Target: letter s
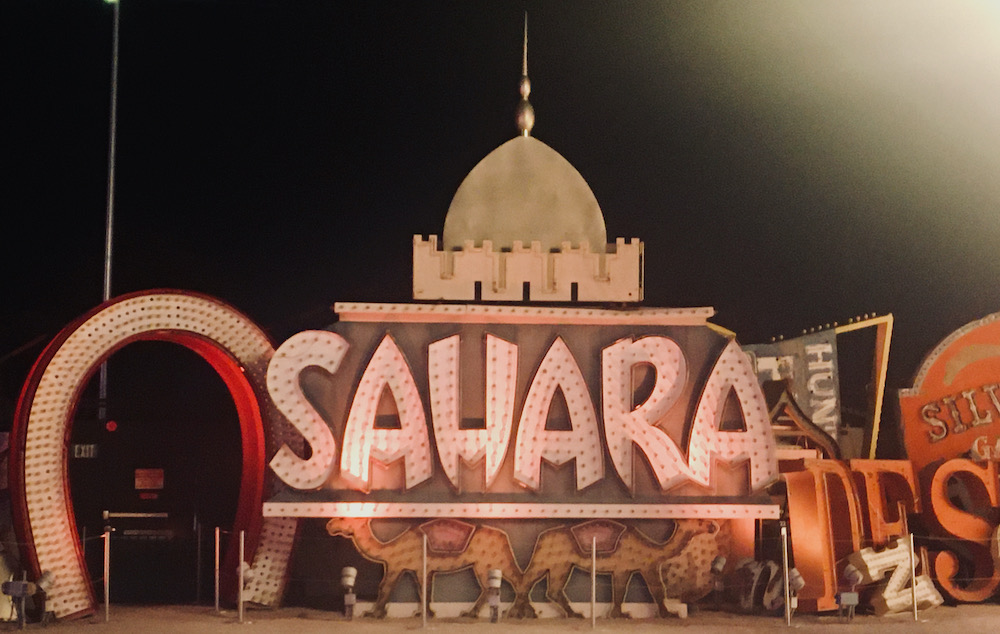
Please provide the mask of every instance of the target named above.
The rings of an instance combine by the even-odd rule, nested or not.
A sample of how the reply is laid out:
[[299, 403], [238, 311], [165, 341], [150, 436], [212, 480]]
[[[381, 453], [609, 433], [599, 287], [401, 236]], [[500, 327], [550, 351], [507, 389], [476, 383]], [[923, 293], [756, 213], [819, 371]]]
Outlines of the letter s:
[[964, 511], [953, 505], [948, 494], [948, 486], [953, 477], [962, 474], [961, 482], [965, 482], [973, 502], [972, 511], [979, 512], [998, 506], [997, 465], [993, 461], [981, 465], [965, 459], [953, 459], [941, 465], [934, 474], [930, 489], [931, 520], [947, 533], [964, 540], [968, 540], [963, 549], [968, 554], [965, 558], [972, 567], [968, 575], [972, 580], [967, 584], [958, 585], [955, 580], [959, 568], [957, 555], [950, 551], [939, 552], [934, 559], [934, 576], [944, 592], [957, 602], [981, 602], [991, 597], [1000, 584], [1000, 580], [990, 554], [990, 543], [995, 533], [995, 527], [977, 514]]
[[928, 434], [930, 442], [936, 442], [941, 440], [947, 436], [948, 432], [947, 424], [943, 421], [935, 416], [941, 412], [936, 403], [930, 403], [923, 406], [920, 411], [921, 417], [924, 422], [931, 426], [932, 429], [928, 430]]
[[278, 348], [270, 362], [267, 374], [267, 388], [273, 403], [310, 445], [311, 455], [308, 459], [301, 458], [286, 445], [282, 445], [269, 464], [273, 472], [284, 482], [295, 489], [304, 490], [320, 488], [327, 480], [336, 464], [336, 442], [329, 427], [303, 393], [299, 379], [300, 374], [305, 368], [315, 366], [326, 370], [332, 374], [337, 371], [349, 345], [340, 335], [327, 331], [304, 331], [289, 338]]

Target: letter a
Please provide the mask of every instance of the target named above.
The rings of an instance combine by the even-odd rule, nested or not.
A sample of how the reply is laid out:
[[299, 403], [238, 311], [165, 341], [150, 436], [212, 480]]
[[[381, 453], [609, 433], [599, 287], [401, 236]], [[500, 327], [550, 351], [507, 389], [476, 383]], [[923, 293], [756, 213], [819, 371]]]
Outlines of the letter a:
[[[514, 477], [521, 483], [536, 491], [540, 486], [541, 459], [559, 466], [575, 459], [577, 490], [582, 489], [603, 478], [603, 451], [593, 403], [579, 366], [564, 341], [557, 337], [540, 363], [525, 398], [516, 436]], [[549, 409], [557, 387], [561, 389], [566, 399], [572, 429], [568, 431], [551, 431], [545, 429]]]
[[[721, 354], [706, 383], [699, 401], [689, 443], [688, 462], [695, 480], [705, 486], [710, 485], [713, 455], [724, 461], [730, 462], [740, 459], [748, 459], [750, 463], [750, 488], [755, 490], [773, 481], [778, 475], [775, 443], [765, 400], [748, 359], [735, 340], [731, 340]], [[739, 404], [745, 430], [735, 431], [720, 431], [720, 425], [724, 408], [731, 391]]]
[[[429, 440], [424, 408], [408, 364], [391, 336], [387, 334], [376, 349], [359, 382], [345, 427], [341, 465], [341, 475], [355, 486], [367, 491], [370, 483], [370, 457], [385, 463], [404, 458], [406, 489], [410, 488], [429, 478], [433, 474]], [[385, 388], [389, 389], [396, 404], [400, 425], [399, 429], [376, 429], [376, 417], [379, 400]]]

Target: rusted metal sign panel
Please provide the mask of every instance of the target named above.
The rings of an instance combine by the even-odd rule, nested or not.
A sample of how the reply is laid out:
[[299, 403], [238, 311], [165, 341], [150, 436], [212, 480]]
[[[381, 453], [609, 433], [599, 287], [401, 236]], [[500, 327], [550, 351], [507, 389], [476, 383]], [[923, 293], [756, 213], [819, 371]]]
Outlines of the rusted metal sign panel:
[[924, 361], [911, 388], [900, 391], [900, 411], [907, 454], [918, 473], [934, 462], [967, 456], [975, 459], [992, 459], [1000, 457], [1000, 329], [1000, 312], [971, 323], [956, 331], [938, 345]]

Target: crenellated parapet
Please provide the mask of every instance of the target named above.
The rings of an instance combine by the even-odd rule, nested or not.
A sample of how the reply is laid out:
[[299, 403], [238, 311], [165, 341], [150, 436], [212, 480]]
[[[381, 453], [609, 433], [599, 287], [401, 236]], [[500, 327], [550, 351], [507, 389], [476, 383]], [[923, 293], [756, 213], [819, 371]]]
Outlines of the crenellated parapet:
[[540, 241], [534, 241], [526, 248], [521, 241], [514, 241], [511, 249], [494, 250], [492, 240], [483, 240], [480, 247], [470, 240], [461, 247], [451, 250], [439, 249], [437, 235], [426, 237], [415, 235], [413, 246], [413, 298], [419, 300], [582, 302], [640, 302], [643, 298], [643, 244], [637, 237], [630, 240], [619, 238], [602, 253], [591, 252], [589, 244], [584, 242], [574, 249], [569, 242], [563, 242], [559, 250], [543, 251]]

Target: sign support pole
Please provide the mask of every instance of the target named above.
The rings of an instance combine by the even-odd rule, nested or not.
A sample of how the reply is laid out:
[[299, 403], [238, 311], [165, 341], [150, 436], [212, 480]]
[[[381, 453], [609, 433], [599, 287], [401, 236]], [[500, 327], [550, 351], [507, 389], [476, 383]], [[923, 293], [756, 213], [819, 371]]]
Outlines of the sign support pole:
[[238, 587], [238, 619], [240, 623], [244, 623], [244, 604], [243, 600], [244, 582], [244, 548], [245, 532], [241, 530], [239, 534]]
[[220, 528], [215, 526], [214, 541], [214, 583], [215, 609], [216, 613], [220, 612]]
[[104, 559], [103, 564], [105, 615], [105, 622], [109, 622], [110, 604], [110, 581], [109, 577], [110, 573], [110, 531], [106, 531], [103, 535], [104, 541]]
[[201, 603], [202, 573], [202, 558], [203, 554], [202, 533], [202, 526], [195, 513], [193, 522], [196, 536], [196, 569], [195, 573], [196, 581], [195, 604], [197, 605]]
[[786, 626], [791, 626], [791, 601], [789, 583], [788, 550], [788, 543], [787, 524], [783, 520], [780, 527], [782, 547], [782, 559], [784, 586], [784, 597]]
[[592, 628], [596, 628], [596, 545], [596, 535], [592, 539], [592, 554], [591, 587], [591, 614]]
[[423, 532], [422, 539], [422, 592], [421, 596], [422, 602], [421, 610], [422, 618], [422, 626], [426, 629], [427, 621], [427, 610], [430, 602], [430, 598], [427, 594], [428, 590], [427, 575], [428, 571], [427, 564], [427, 535]]
[[917, 581], [915, 573], [915, 561], [914, 552], [913, 533], [909, 533], [909, 558], [911, 577], [910, 583], [911, 585], [911, 597], [913, 605], [913, 616], [915, 622], [919, 621], [916, 589]]

